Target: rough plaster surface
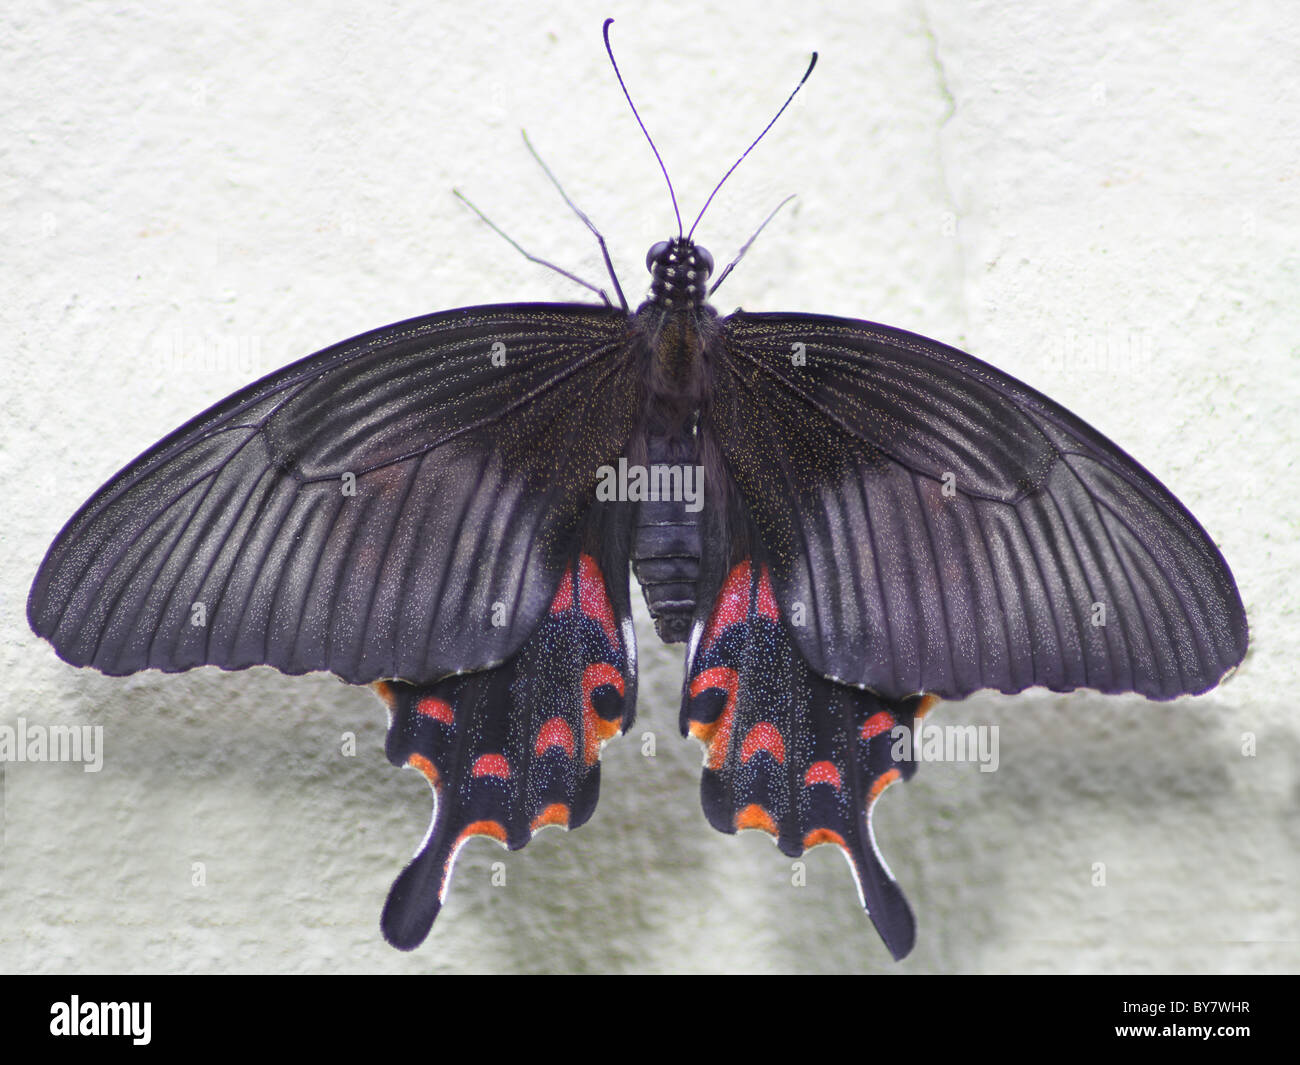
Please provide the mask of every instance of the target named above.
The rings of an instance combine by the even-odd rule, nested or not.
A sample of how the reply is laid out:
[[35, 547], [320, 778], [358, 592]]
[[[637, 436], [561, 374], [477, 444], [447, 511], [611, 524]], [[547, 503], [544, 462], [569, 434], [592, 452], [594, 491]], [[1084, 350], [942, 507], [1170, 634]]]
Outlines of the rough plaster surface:
[[[1300, 619], [1296, 418], [1300, 385], [1300, 144], [1300, 14], [1279, 3], [896, 0], [874, 3], [589, 5], [333, 4], [324, 9], [225, 0], [204, 4], [16, 4], [3, 15], [3, 422], [0, 426], [0, 668], [4, 723], [103, 725], [107, 760], [98, 775], [69, 764], [4, 765], [0, 968], [13, 971], [832, 971], [1253, 972], [1300, 968], [1297, 901], [1300, 722], [1291, 698]], [[802, 97], [717, 199], [698, 235], [722, 263], [784, 194], [799, 193], [723, 288], [720, 309], [812, 310], [881, 320], [964, 346], [1060, 400], [1152, 467], [1217, 538], [1242, 587], [1254, 638], [1245, 666], [1215, 693], [1164, 705], [1092, 694], [983, 695], [939, 708], [931, 720], [1001, 726], [1001, 769], [929, 764], [878, 808], [879, 842], [919, 915], [918, 948], [894, 965], [862, 914], [841, 859], [827, 847], [808, 856], [809, 885], [790, 887], [790, 864], [762, 836], [720, 837], [698, 812], [699, 749], [676, 735], [680, 659], [639, 619], [644, 682], [635, 732], [606, 749], [601, 807], [580, 833], [546, 833], [514, 855], [479, 840], [463, 853], [449, 902], [426, 946], [406, 956], [382, 943], [376, 921], [388, 885], [426, 829], [430, 801], [422, 778], [387, 767], [379, 701], [328, 677], [286, 678], [267, 670], [111, 679], [65, 666], [25, 626], [25, 592], [47, 544], [73, 510], [121, 464], [198, 410], [276, 366], [362, 330], [430, 310], [498, 300], [576, 298], [573, 287], [518, 257], [450, 196], [457, 185], [527, 246], [595, 280], [602, 273], [594, 245], [523, 151], [521, 125], [606, 235], [629, 292], [644, 291], [644, 249], [673, 231], [662, 182], [608, 70], [598, 31], [610, 13], [624, 71], [690, 214], [796, 80], [814, 47], [823, 59]]]

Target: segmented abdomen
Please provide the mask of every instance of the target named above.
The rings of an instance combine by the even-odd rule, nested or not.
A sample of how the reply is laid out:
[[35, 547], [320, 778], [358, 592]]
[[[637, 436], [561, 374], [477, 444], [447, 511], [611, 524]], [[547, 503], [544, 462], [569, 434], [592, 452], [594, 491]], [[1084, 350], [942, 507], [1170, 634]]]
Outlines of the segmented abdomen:
[[669, 492], [669, 498], [645, 499], [638, 504], [631, 554], [633, 570], [640, 584], [660, 638], [669, 643], [686, 641], [695, 609], [696, 584], [700, 568], [701, 544], [700, 524], [703, 481], [693, 442], [653, 434], [647, 438], [647, 473], [651, 484], [680, 486], [696, 493], [693, 498], [686, 498], [690, 491]]

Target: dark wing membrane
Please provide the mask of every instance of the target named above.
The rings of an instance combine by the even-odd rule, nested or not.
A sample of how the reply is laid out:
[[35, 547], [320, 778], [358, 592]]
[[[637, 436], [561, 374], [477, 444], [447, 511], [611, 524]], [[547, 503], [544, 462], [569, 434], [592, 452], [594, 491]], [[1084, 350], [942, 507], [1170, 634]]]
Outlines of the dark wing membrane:
[[411, 950], [425, 938], [444, 901], [458, 851], [471, 837], [486, 836], [511, 849], [522, 848], [542, 827], [577, 828], [592, 816], [598, 796], [600, 746], [632, 724], [636, 682], [635, 650], [628, 592], [626, 543], [619, 551], [610, 527], [619, 516], [606, 509], [610, 524], [589, 523], [585, 545], [569, 561], [547, 612], [520, 650], [500, 667], [446, 678], [427, 687], [384, 681], [375, 685], [391, 709], [387, 753], [393, 764], [413, 766], [426, 776], [436, 796], [433, 823], [419, 850], [393, 885], [381, 920], [385, 936], [394, 946]]
[[924, 703], [920, 697], [888, 701], [867, 690], [833, 682], [810, 669], [779, 615], [767, 566], [743, 556], [713, 593], [701, 598], [689, 651], [680, 727], [706, 745], [700, 797], [709, 823], [726, 834], [751, 829], [767, 832], [783, 853], [793, 858], [822, 843], [838, 846], [848, 859], [864, 906], [895, 959], [908, 955], [915, 940], [915, 923], [909, 905], [876, 847], [871, 825], [873, 804], [890, 784], [914, 775], [915, 761], [895, 757], [896, 728], [911, 729]]
[[424, 684], [450, 673], [501, 663], [516, 651], [546, 612], [593, 496], [597, 468], [622, 452], [637, 409], [636, 381], [626, 371], [635, 351], [624, 312], [582, 305], [525, 304], [467, 308], [410, 320], [345, 341], [287, 367], [227, 399], [170, 435], [107, 483], [62, 530], [37, 574], [27, 605], [30, 623], [67, 661], [119, 675], [153, 667], [171, 672], [209, 663], [231, 670], [267, 663], [291, 674], [326, 669], [355, 684], [391, 677]]
[[738, 313], [725, 320], [723, 339], [709, 355], [715, 392], [703, 429], [720, 447], [768, 550], [776, 594], [802, 653], [817, 672], [897, 698], [923, 691], [956, 698], [985, 687], [1013, 693], [1035, 684], [1062, 691], [1085, 687], [1164, 699], [1210, 689], [1244, 656], [1248, 632], [1242, 603], [1223, 557], [1193, 517], [1154, 477], [1116, 446], [1051, 400], [967, 354], [925, 338], [871, 323], [824, 316]]

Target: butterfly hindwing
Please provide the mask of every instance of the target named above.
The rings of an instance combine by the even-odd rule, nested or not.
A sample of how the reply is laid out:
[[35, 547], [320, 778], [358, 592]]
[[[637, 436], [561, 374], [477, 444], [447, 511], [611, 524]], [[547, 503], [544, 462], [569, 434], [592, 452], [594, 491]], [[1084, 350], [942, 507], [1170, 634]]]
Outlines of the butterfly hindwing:
[[774, 588], [783, 610], [804, 610], [807, 624], [791, 629], [796, 644], [814, 671], [894, 697], [927, 692], [956, 698], [987, 686], [1011, 693], [1036, 684], [1059, 690], [1136, 691], [1158, 700], [1207, 690], [1243, 658], [1248, 637], [1244, 610], [1230, 573], [1215, 545], [1184, 507], [1137, 462], [1059, 405], [980, 361], [935, 341], [871, 323], [817, 316], [736, 313], [724, 321], [722, 339], [708, 351], [714, 387], [701, 432], [716, 439], [768, 552]]
[[913, 774], [916, 763], [895, 755], [896, 727], [911, 729], [922, 699], [885, 700], [868, 691], [832, 682], [809, 668], [781, 616], [766, 565], [747, 558], [735, 563], [710, 602], [702, 602], [689, 652], [680, 728], [706, 746], [701, 795], [706, 818], [722, 833], [755, 828], [771, 835], [782, 852], [794, 858], [820, 843], [839, 846], [850, 863], [864, 905], [895, 959], [911, 951], [916, 932], [911, 910], [875, 846], [871, 823], [872, 805], [888, 785]]
[[591, 501], [597, 467], [623, 452], [638, 410], [637, 379], [626, 372], [635, 348], [624, 312], [583, 305], [523, 304], [462, 309], [401, 322], [336, 345], [249, 386], [176, 431], [113, 478], [75, 515], [52, 544], [27, 601], [30, 623], [66, 660], [117, 675], [151, 667], [173, 672], [206, 663], [234, 669], [265, 663], [291, 674], [326, 669], [355, 684], [394, 678], [424, 684], [446, 674], [498, 664], [513, 655], [545, 613]]
[[[539, 829], [552, 826], [576, 829], [593, 814], [599, 790], [599, 754], [602, 743], [629, 727], [634, 715], [636, 660], [627, 595], [627, 555], [617, 571], [617, 551], [592, 544], [593, 554], [583, 550], [566, 567], [546, 614], [516, 654], [501, 667], [451, 677], [427, 686], [381, 681], [376, 687], [389, 706], [388, 758], [396, 765], [412, 765], [427, 777], [435, 793], [435, 814], [428, 834], [415, 857], [395, 882], [382, 916], [383, 933], [395, 947], [415, 948], [425, 937], [445, 898], [458, 849], [473, 836], [486, 836], [514, 850], [524, 846]], [[615, 556], [607, 574], [600, 557]]]

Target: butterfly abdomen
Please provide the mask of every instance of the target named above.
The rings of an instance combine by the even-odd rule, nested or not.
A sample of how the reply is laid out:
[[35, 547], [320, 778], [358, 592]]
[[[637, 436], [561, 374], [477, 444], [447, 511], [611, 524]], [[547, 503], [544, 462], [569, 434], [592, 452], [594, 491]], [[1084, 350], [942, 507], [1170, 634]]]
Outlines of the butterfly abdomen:
[[702, 547], [699, 517], [702, 512], [704, 477], [693, 440], [654, 434], [647, 439], [644, 472], [644, 489], [638, 502], [631, 554], [632, 564], [660, 638], [669, 643], [686, 641], [694, 613]]

